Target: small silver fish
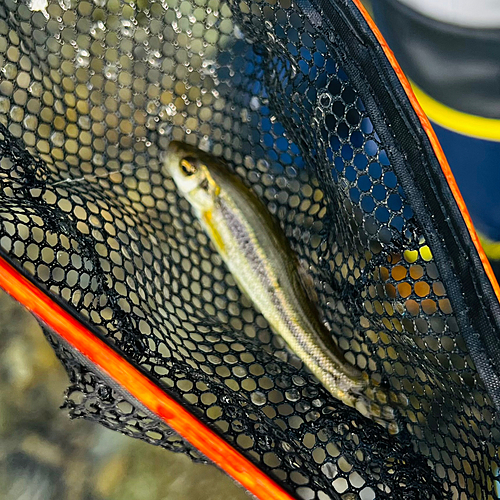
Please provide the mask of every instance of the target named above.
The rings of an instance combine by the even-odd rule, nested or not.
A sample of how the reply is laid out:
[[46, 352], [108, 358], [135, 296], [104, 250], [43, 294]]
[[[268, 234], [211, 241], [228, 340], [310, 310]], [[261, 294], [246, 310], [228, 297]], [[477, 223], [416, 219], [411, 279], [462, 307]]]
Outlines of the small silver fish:
[[173, 140], [169, 146], [165, 160], [166, 169], [173, 179], [180, 193], [190, 204], [196, 216], [243, 293], [247, 295], [272, 327], [332, 395], [388, 429], [391, 434], [397, 433], [399, 429], [394, 417], [394, 409], [389, 405], [386, 392], [380, 387], [372, 386], [367, 375], [348, 362], [323, 323], [311, 297], [315, 295], [310, 284], [311, 279], [302, 269], [279, 225], [255, 194], [219, 159], [192, 146]]

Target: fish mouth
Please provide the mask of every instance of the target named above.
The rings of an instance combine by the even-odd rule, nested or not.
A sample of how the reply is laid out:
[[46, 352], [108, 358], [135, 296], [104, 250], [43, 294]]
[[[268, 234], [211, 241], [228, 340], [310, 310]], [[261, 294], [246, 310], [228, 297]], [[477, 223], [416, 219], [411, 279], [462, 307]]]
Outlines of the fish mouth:
[[180, 141], [172, 140], [169, 144], [169, 145], [167, 149], [168, 152], [173, 154], [177, 154], [183, 149], [183, 145]]
[[185, 148], [183, 143], [179, 141], [172, 140], [169, 144], [165, 152], [164, 161], [164, 165], [168, 173], [174, 178], [176, 172], [179, 167], [179, 164], [185, 154]]
[[204, 154], [200, 149], [193, 145], [176, 140], [172, 140], [169, 144], [167, 151], [172, 154], [179, 156], [183, 156], [190, 155], [197, 157]]

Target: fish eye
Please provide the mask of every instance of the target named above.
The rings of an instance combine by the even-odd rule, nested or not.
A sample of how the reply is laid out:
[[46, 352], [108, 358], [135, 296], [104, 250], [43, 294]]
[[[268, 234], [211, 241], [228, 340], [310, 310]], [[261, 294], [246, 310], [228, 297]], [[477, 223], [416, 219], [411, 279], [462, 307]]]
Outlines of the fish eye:
[[181, 160], [180, 165], [182, 170], [186, 176], [190, 176], [196, 173], [197, 169], [196, 162], [197, 162], [196, 158], [190, 157], [186, 157]]

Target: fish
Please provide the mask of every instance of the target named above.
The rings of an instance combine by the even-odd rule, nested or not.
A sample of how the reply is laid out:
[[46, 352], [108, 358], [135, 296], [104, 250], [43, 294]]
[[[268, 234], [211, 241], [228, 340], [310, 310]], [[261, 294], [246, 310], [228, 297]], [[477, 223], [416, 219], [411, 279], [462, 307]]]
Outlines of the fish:
[[369, 376], [348, 361], [322, 320], [318, 308], [314, 302], [315, 295], [312, 278], [299, 262], [278, 222], [258, 197], [237, 174], [233, 173], [222, 159], [183, 142], [171, 141], [166, 152], [164, 164], [166, 170], [173, 180], [180, 195], [187, 200], [194, 214], [233, 277], [241, 292], [247, 295], [275, 332], [282, 337], [292, 352], [296, 354], [332, 396], [383, 426], [392, 434], [399, 432], [394, 409], [384, 388], [371, 382]]

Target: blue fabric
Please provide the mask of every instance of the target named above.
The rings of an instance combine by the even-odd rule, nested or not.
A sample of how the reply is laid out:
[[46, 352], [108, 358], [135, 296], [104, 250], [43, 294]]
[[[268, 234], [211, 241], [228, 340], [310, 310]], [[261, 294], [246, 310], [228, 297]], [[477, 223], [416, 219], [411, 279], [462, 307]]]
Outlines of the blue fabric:
[[434, 128], [445, 153], [476, 228], [490, 239], [500, 242], [500, 142], [496, 142], [462, 135], [433, 123]]

